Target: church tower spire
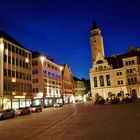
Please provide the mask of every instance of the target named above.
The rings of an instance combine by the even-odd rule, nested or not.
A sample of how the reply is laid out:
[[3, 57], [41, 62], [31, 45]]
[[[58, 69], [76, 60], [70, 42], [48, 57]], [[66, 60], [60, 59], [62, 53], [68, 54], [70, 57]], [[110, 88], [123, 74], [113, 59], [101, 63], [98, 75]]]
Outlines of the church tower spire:
[[103, 36], [102, 38], [101, 32], [97, 25], [96, 21], [94, 19], [92, 27], [90, 33], [91, 31], [90, 40], [91, 49], [92, 57], [92, 63], [93, 65], [95, 61], [97, 56], [99, 56], [99, 53], [101, 57], [104, 57], [104, 51], [103, 40]]

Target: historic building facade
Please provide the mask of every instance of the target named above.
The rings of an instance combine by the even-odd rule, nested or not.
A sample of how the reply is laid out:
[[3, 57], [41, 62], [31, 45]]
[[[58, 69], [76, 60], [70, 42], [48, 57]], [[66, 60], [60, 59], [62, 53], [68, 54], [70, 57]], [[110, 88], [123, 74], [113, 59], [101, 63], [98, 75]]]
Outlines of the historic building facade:
[[62, 83], [61, 66], [57, 65], [59, 64], [54, 63], [52, 59], [46, 55], [43, 55], [39, 53], [35, 52], [33, 52], [32, 55], [33, 56], [32, 61], [32, 89], [33, 95], [32, 93], [33, 99], [32, 103], [35, 104], [41, 104], [45, 107], [53, 106], [54, 103], [62, 103]]
[[70, 68], [67, 64], [63, 64], [62, 66], [61, 64], [62, 72], [62, 91], [64, 104], [71, 103], [75, 102], [74, 89], [74, 82], [72, 72]]
[[93, 64], [89, 74], [90, 74], [91, 92], [93, 101], [95, 101], [95, 100], [97, 96], [101, 96], [105, 98], [109, 98], [111, 94], [113, 94], [117, 96], [118, 93], [121, 93], [123, 97], [127, 94], [129, 94], [135, 98], [140, 98], [140, 49], [133, 47], [130, 48], [129, 51], [123, 54], [115, 54], [109, 57], [105, 57], [104, 51], [103, 40], [100, 29], [99, 29], [94, 20], [93, 25], [93, 26], [91, 30], [90, 42], [91, 46], [92, 60], [92, 64]]
[[6, 33], [2, 31], [0, 33], [0, 108], [17, 108], [21, 107], [30, 106], [31, 102], [32, 87], [31, 86], [31, 71], [32, 67], [31, 65], [32, 53], [21, 45]]

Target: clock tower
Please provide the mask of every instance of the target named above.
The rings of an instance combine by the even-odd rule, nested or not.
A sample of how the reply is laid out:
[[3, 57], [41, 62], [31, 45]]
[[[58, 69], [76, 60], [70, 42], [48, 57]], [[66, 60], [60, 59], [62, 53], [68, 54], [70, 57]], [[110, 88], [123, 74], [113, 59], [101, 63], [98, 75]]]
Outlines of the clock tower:
[[93, 65], [95, 61], [97, 56], [99, 56], [103, 58], [104, 58], [104, 49], [103, 42], [103, 38], [101, 34], [101, 32], [96, 23], [96, 21], [93, 21], [93, 25], [91, 30], [90, 41], [92, 56], [92, 63]]

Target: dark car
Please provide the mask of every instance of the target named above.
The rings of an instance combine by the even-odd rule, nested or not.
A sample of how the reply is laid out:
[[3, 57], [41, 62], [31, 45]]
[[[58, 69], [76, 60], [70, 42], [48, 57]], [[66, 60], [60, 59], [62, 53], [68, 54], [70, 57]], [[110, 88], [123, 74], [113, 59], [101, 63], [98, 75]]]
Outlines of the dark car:
[[42, 105], [31, 105], [30, 107], [30, 111], [33, 112], [42, 112]]
[[25, 114], [30, 114], [30, 108], [28, 107], [23, 107], [18, 109], [17, 109], [15, 114], [18, 116], [27, 115]]
[[13, 118], [15, 116], [15, 112], [14, 109], [4, 109], [0, 110], [0, 119], [2, 119]]

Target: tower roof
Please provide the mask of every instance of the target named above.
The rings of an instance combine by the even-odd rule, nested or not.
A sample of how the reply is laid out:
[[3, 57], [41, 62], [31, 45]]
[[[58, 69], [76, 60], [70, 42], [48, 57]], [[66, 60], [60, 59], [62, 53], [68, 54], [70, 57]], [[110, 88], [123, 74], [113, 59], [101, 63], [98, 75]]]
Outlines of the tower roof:
[[98, 27], [96, 21], [97, 20], [93, 20], [92, 31], [94, 29], [98, 29]]

